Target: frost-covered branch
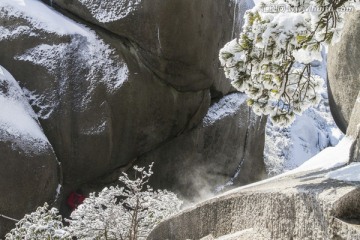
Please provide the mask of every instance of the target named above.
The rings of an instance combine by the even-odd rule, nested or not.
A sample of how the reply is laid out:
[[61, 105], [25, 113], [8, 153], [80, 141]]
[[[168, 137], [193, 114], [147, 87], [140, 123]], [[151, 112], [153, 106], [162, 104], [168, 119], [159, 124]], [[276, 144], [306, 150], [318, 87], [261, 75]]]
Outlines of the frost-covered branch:
[[49, 209], [47, 204], [39, 208], [34, 212], [26, 216], [16, 224], [16, 228], [6, 235], [6, 240], [29, 239], [90, 239], [106, 240], [108, 239], [131, 240], [138, 240], [145, 239], [154, 227], [163, 220], [178, 212], [182, 203], [174, 193], [164, 190], [153, 190], [147, 183], [152, 174], [152, 164], [149, 169], [134, 167], [136, 173], [134, 181], [125, 173], [118, 179], [123, 183], [124, 187], [117, 186], [113, 187], [105, 188], [97, 194], [93, 192], [71, 215], [71, 219], [66, 220], [70, 225], [66, 227], [63, 226], [62, 219], [55, 208]]
[[301, 1], [295, 0], [270, 0], [259, 4], [245, 14], [245, 22], [242, 32], [238, 38], [226, 44], [220, 52], [220, 60], [225, 72], [226, 77], [230, 79], [235, 87], [249, 96], [248, 103], [258, 115], [270, 115], [272, 120], [279, 125], [289, 125], [294, 119], [296, 114], [300, 114], [311, 106], [318, 104], [320, 98], [319, 91], [323, 84], [323, 80], [318, 76], [312, 73], [312, 62], [317, 61], [322, 61], [322, 45], [336, 41], [340, 38], [345, 14], [358, 8], [359, 3], [354, 0], [305, 0]]
[[79, 239], [122, 239], [130, 240], [145, 239], [153, 228], [162, 220], [178, 212], [182, 203], [175, 194], [164, 190], [154, 190], [146, 184], [152, 174], [152, 164], [146, 172], [145, 168], [134, 167], [137, 177], [134, 181], [125, 172], [119, 179], [124, 185], [124, 187], [113, 187], [105, 188], [98, 194], [92, 194], [72, 213], [70, 223], [68, 230], [71, 234]]

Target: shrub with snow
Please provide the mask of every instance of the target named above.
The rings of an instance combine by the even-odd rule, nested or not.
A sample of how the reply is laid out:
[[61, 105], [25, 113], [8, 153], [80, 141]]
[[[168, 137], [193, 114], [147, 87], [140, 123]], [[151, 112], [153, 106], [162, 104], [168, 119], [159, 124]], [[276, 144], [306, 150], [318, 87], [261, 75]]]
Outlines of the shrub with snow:
[[61, 219], [56, 208], [48, 209], [47, 203], [43, 207], [39, 207], [36, 212], [27, 215], [17, 223], [16, 228], [6, 235], [6, 240], [21, 239], [74, 239], [100, 239], [138, 240], [145, 239], [154, 227], [161, 221], [177, 213], [180, 209], [182, 202], [174, 193], [164, 190], [154, 190], [146, 184], [153, 173], [151, 164], [148, 170], [135, 166], [134, 169], [136, 173], [135, 180], [130, 179], [126, 172], [118, 179], [124, 184], [124, 188], [118, 186], [105, 188], [97, 194], [93, 192], [71, 215], [71, 219], [66, 219], [70, 226], [64, 227]]
[[72, 235], [80, 239], [116, 239], [125, 240], [145, 239], [153, 228], [162, 220], [178, 212], [182, 203], [173, 192], [159, 190], [155, 191], [147, 185], [149, 177], [153, 174], [151, 164], [147, 172], [144, 168], [134, 167], [135, 172], [140, 175], [137, 179], [131, 180], [125, 172], [119, 179], [126, 187], [117, 187], [104, 188], [99, 194], [91, 194], [71, 215], [70, 225], [68, 229]]
[[62, 221], [62, 217], [58, 214], [58, 210], [55, 208], [48, 209], [50, 208], [46, 202], [43, 207], [38, 207], [36, 211], [30, 214], [28, 214], [16, 224], [16, 227], [9, 232], [5, 237], [6, 240], [31, 239], [51, 239], [55, 240], [62, 239], [71, 239], [68, 234], [64, 229]]
[[319, 91], [322, 87], [322, 79], [318, 76], [313, 74], [311, 63], [316, 60], [321, 61], [321, 49], [323, 44], [328, 44], [339, 39], [344, 20], [345, 14], [358, 8], [359, 3], [354, 0], [268, 0], [256, 5], [253, 9], [247, 11], [245, 15], [245, 22], [241, 36], [226, 44], [220, 52], [220, 60], [225, 72], [226, 77], [230, 79], [235, 87], [249, 96], [248, 103], [257, 114], [270, 115], [273, 122], [286, 126], [294, 120], [296, 114], [300, 114], [310, 107], [318, 104], [320, 98]]

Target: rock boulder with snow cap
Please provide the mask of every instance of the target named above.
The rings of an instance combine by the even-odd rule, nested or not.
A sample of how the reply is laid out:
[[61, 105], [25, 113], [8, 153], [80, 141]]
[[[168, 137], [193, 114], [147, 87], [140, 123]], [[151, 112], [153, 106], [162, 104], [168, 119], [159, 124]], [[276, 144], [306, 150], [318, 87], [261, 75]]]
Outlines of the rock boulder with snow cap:
[[0, 237], [15, 225], [15, 222], [7, 218], [21, 219], [25, 214], [33, 211], [45, 202], [51, 203], [56, 199], [58, 185], [60, 184], [60, 166], [56, 158], [55, 154], [38, 121], [36, 116], [22, 90], [16, 81], [9, 72], [0, 66], [0, 163]]

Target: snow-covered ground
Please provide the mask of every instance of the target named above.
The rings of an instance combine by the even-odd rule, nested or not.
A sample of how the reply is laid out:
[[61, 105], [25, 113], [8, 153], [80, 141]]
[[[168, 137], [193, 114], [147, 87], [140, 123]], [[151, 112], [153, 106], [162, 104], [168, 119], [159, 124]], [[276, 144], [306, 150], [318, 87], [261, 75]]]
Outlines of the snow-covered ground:
[[[328, 101], [328, 97], [325, 82], [324, 87], [321, 93], [322, 99], [319, 105], [315, 108], [311, 108], [304, 112], [302, 116], [298, 116], [293, 124], [289, 127], [285, 128], [281, 128], [274, 125], [269, 121], [266, 130], [265, 150], [264, 152], [267, 169], [269, 175], [274, 176], [296, 168], [326, 148], [337, 145], [344, 135], [342, 133], [338, 128], [335, 123], [330, 112]], [[323, 52], [324, 59], [322, 63], [318, 62], [314, 64], [314, 72], [326, 81], [326, 54]]]

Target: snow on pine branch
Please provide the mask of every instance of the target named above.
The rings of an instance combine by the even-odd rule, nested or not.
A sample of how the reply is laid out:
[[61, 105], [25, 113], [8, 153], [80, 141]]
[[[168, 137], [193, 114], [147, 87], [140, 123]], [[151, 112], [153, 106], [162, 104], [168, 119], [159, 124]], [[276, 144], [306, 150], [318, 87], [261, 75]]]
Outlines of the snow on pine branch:
[[239, 37], [226, 44], [220, 52], [220, 61], [224, 69], [226, 77], [230, 79], [234, 87], [248, 95], [248, 103], [258, 115], [270, 115], [272, 121], [282, 126], [286, 126], [293, 122], [296, 114], [301, 115], [306, 109], [319, 103], [320, 99], [320, 90], [323, 85], [323, 79], [313, 73], [311, 62], [322, 60], [321, 55], [322, 46], [339, 40], [344, 21], [345, 14], [350, 11], [354, 11], [359, 8], [359, 3], [354, 0], [306, 0], [302, 1], [294, 0], [271, 0], [265, 2], [261, 2], [252, 9], [246, 12], [243, 30]]

